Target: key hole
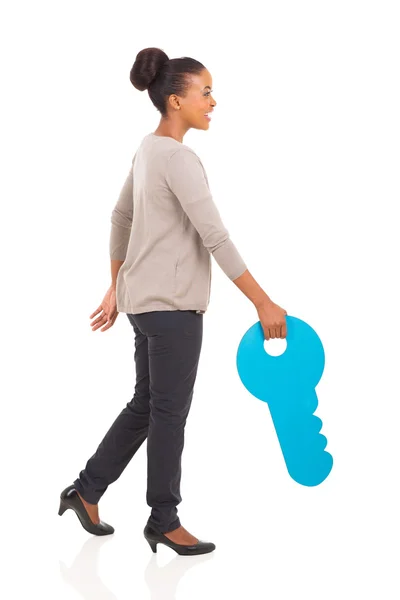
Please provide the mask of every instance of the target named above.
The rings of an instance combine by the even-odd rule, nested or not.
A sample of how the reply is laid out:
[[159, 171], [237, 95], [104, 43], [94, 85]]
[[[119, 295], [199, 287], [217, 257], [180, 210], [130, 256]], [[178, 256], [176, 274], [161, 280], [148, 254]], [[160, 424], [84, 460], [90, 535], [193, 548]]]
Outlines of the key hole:
[[268, 340], [264, 339], [264, 349], [266, 353], [272, 356], [280, 356], [285, 352], [287, 347], [287, 343], [286, 339], [282, 339], [278, 338], [279, 339], [272, 339]]

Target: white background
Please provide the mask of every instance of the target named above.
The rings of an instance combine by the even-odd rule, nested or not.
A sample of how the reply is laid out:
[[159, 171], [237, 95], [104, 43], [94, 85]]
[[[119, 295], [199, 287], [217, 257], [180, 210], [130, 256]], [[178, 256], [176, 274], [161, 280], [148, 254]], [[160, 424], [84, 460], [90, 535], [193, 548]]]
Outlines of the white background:
[[[400, 103], [398, 2], [383, 1], [321, 1], [180, 3], [73, 1], [4, 2], [1, 11], [1, 109], [2, 405], [2, 541], [5, 596], [97, 600], [190, 600], [238, 597], [255, 599], [398, 598], [399, 522], [398, 462], [399, 340], [398, 234]], [[186, 429], [179, 516], [184, 527], [199, 538], [216, 542], [214, 554], [181, 558], [162, 545], [154, 557], [142, 534], [150, 510], [146, 503], [146, 443], [99, 503], [101, 518], [115, 526], [115, 535], [100, 539], [84, 532], [72, 510], [58, 517], [59, 492], [75, 479], [119, 412], [132, 397], [135, 378], [133, 331], [124, 313], [105, 333], [91, 331], [89, 315], [98, 307], [111, 281], [108, 248], [111, 213], [141, 138], [156, 129], [160, 118], [149, 97], [133, 88], [128, 75], [137, 53], [147, 46], [161, 47], [172, 58], [189, 55], [203, 63], [212, 74], [216, 109], [208, 131], [190, 130], [183, 140], [201, 156], [219, 212], [249, 270], [273, 300], [315, 328], [326, 350], [325, 370], [318, 386], [318, 410], [335, 466], [325, 483], [310, 489], [293, 482], [287, 472], [267, 406], [247, 392], [236, 373], [236, 350], [243, 335], [257, 320], [256, 309], [213, 261], [211, 303], [205, 316], [203, 346], [193, 402]]]

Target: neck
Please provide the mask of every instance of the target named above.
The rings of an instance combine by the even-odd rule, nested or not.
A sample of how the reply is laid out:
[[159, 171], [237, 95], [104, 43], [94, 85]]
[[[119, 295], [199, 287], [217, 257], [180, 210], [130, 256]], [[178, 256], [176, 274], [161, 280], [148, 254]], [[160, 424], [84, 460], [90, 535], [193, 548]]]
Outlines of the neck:
[[183, 138], [189, 128], [184, 126], [181, 122], [176, 121], [163, 117], [154, 133], [161, 136], [167, 136], [176, 139], [178, 142], [183, 143]]

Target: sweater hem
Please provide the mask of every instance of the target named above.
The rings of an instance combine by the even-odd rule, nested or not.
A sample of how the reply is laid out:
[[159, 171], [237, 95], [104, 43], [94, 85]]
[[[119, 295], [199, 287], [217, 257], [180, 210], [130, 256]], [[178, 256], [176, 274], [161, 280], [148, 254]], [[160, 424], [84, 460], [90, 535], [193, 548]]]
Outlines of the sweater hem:
[[173, 306], [165, 304], [146, 304], [148, 305], [136, 306], [117, 306], [118, 312], [129, 314], [137, 314], [155, 311], [176, 311], [195, 310], [203, 315], [206, 311], [207, 307], [197, 305], [186, 305], [181, 307]]

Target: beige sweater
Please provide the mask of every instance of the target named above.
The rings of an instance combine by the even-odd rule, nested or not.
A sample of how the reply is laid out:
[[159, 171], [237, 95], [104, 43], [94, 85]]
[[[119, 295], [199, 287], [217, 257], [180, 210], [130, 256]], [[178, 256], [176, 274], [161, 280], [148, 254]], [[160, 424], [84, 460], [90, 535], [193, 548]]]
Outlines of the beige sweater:
[[213, 200], [205, 170], [197, 154], [189, 147], [170, 137], [160, 136], [150, 133], [144, 137], [132, 160], [130, 170], [111, 215], [110, 258], [124, 261], [118, 273], [116, 290], [118, 311], [131, 314], [165, 310], [196, 310], [203, 313], [207, 310], [210, 298], [211, 274], [211, 254], [229, 279], [234, 280], [248, 268], [231, 240]]

